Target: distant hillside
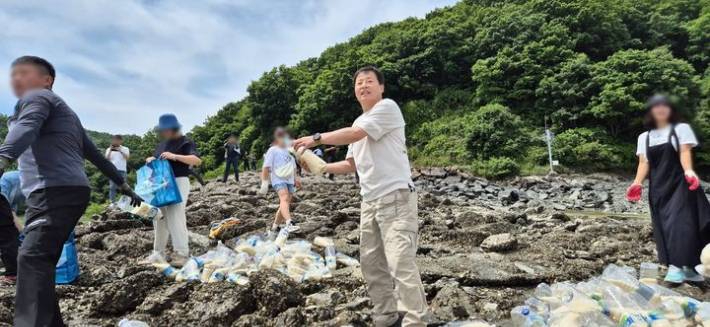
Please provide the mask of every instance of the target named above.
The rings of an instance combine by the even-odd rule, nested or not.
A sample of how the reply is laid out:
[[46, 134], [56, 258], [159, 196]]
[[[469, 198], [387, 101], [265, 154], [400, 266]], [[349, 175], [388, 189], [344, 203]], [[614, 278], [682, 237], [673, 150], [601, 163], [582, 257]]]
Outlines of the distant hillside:
[[[250, 84], [246, 98], [228, 104], [193, 130], [193, 136], [206, 158], [208, 169], [220, 163], [223, 134], [233, 131], [240, 132], [242, 143], [256, 153], [262, 153], [267, 147], [271, 130], [278, 125], [288, 125], [301, 135], [348, 126], [361, 112], [352, 94], [351, 74], [360, 66], [374, 64], [383, 69], [387, 80], [386, 95], [399, 102], [405, 114], [411, 158], [418, 164], [467, 166], [484, 175], [505, 176], [546, 164], [546, 154], [542, 136], [545, 115], [556, 134], [555, 155], [568, 168], [593, 170], [628, 169], [633, 166], [636, 135], [642, 131], [641, 120], [644, 100], [654, 92], [667, 92], [677, 96], [679, 104], [703, 139], [710, 140], [709, 100], [710, 78], [707, 67], [710, 60], [710, 0], [588, 0], [558, 1], [552, 0], [512, 1], [467, 0], [450, 7], [433, 11], [424, 18], [377, 25], [344, 43], [329, 48], [318, 57], [305, 60], [295, 66], [277, 66]], [[704, 146], [700, 152], [701, 164], [710, 165], [710, 147]]]

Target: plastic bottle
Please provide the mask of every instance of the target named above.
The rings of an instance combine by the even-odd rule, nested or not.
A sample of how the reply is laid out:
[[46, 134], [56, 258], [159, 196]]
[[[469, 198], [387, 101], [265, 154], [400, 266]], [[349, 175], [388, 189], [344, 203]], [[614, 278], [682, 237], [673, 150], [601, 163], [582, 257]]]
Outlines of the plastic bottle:
[[525, 305], [527, 306], [533, 311], [539, 315], [545, 320], [550, 317], [549, 316], [550, 308], [549, 304], [537, 298], [533, 297], [531, 297], [525, 301]]
[[658, 273], [658, 265], [654, 263], [646, 262], [640, 264], [640, 282], [648, 284], [653, 284], [657, 283]]
[[159, 270], [160, 274], [161, 273], [165, 276], [172, 279], [176, 278], [177, 273], [178, 274], [179, 270], [176, 269], [169, 264], [167, 263], [156, 263], [152, 265]]
[[280, 230], [274, 242], [277, 246], [282, 247], [283, 247], [289, 235], [289, 226], [285, 226], [280, 229]]
[[336, 255], [336, 260], [341, 263], [349, 267], [359, 267], [360, 265], [359, 261], [356, 259], [342, 253], [338, 252]]
[[710, 303], [706, 302], [703, 302], [698, 305], [698, 308], [695, 317], [696, 322], [701, 323], [703, 327], [704, 326], [710, 326]]
[[527, 306], [519, 306], [511, 309], [511, 318], [513, 326], [520, 327], [543, 327], [547, 325], [544, 320], [532, 310]]
[[131, 200], [128, 196], [122, 195], [116, 203], [116, 207], [120, 210], [126, 212], [132, 212], [133, 208], [131, 205]]
[[310, 150], [305, 148], [306, 147], [302, 147], [296, 150], [290, 147], [289, 151], [295, 155], [298, 161], [305, 164], [310, 172], [314, 174], [319, 175], [325, 174], [326, 168], [327, 163], [322, 159], [316, 155]]
[[149, 325], [144, 322], [136, 320], [133, 320], [123, 319], [119, 322], [118, 327], [150, 327]]
[[243, 286], [248, 284], [250, 279], [242, 275], [234, 273], [229, 273], [227, 276], [227, 281]]
[[329, 246], [325, 248], [325, 261], [327, 268], [331, 271], [335, 271], [337, 267], [336, 256], [336, 251], [334, 246]]
[[183, 267], [177, 275], [176, 280], [179, 281], [191, 281], [200, 280], [200, 275], [202, 267], [204, 266], [204, 262], [200, 259], [195, 257], [191, 257]]

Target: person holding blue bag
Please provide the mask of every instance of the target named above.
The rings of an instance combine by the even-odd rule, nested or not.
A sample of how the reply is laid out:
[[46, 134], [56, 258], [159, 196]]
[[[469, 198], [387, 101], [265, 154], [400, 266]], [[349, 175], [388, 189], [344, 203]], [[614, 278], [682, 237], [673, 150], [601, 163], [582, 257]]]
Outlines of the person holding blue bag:
[[144, 262], [149, 263], [161, 263], [166, 262], [166, 251], [168, 238], [171, 237], [174, 253], [171, 262], [172, 266], [181, 267], [188, 259], [190, 254], [189, 250], [188, 233], [185, 210], [190, 188], [190, 182], [191, 166], [200, 166], [201, 160], [197, 154], [195, 143], [183, 135], [181, 131], [181, 125], [174, 114], [165, 114], [159, 117], [159, 123], [156, 128], [163, 141], [157, 145], [153, 155], [145, 160], [149, 164], [158, 158], [168, 160], [173, 172], [181, 198], [180, 202], [161, 207], [162, 217], [154, 221], [154, 231], [155, 235], [153, 252]]
[[8, 133], [0, 149], [0, 176], [16, 159], [19, 167], [22, 192], [27, 196], [25, 217], [24, 240], [19, 249], [15, 306], [14, 327], [43, 326], [64, 326], [55, 289], [56, 266], [60, 258], [63, 247], [89, 203], [90, 189], [85, 169], [85, 158], [120, 187], [119, 191], [129, 196], [133, 206], [140, 205], [142, 199], [134, 193], [112, 164], [102, 155], [88, 136], [75, 112], [52, 89], [56, 75], [53, 66], [44, 59], [32, 56], [22, 56], [11, 63], [11, 85], [18, 100], [13, 114], [8, 121]]

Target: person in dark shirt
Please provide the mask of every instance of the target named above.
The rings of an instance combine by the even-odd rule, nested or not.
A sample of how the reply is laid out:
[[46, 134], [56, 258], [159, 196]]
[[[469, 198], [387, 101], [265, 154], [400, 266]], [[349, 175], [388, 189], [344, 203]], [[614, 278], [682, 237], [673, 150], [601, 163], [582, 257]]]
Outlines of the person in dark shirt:
[[188, 232], [186, 221], [185, 209], [190, 189], [190, 182], [189, 177], [192, 173], [191, 167], [201, 166], [201, 160], [198, 156], [195, 143], [183, 135], [181, 131], [181, 125], [174, 114], [165, 114], [159, 117], [159, 123], [156, 128], [163, 141], [157, 145], [153, 156], [146, 159], [147, 164], [157, 158], [168, 160], [171, 166], [182, 198], [182, 202], [161, 208], [163, 216], [154, 222], [155, 239], [153, 253], [147, 258], [145, 262], [154, 263], [166, 262], [165, 257], [168, 238], [172, 240], [173, 249], [176, 254], [172, 257], [171, 265], [181, 267], [189, 257]]
[[5, 271], [0, 277], [0, 285], [14, 285], [16, 281], [17, 269], [17, 260], [19, 244], [19, 233], [21, 226], [15, 214], [24, 203], [25, 199], [21, 192], [19, 171], [7, 171], [0, 178], [0, 259], [5, 267]]
[[239, 164], [242, 154], [240, 146], [238, 140], [235, 135], [230, 135], [224, 145], [225, 153], [224, 157], [225, 159], [225, 168], [222, 182], [226, 184], [229, 173], [230, 168], [233, 167], [235, 174], [235, 178], [238, 183], [239, 181]]
[[4, 142], [0, 147], [0, 176], [13, 160], [17, 160], [21, 178], [22, 192], [27, 195], [24, 232], [25, 238], [19, 250], [14, 326], [64, 326], [55, 291], [55, 269], [64, 244], [88, 205], [90, 197], [89, 183], [84, 166], [84, 159], [88, 160], [113, 182], [120, 186], [119, 191], [129, 196], [133, 205], [140, 205], [142, 199], [133, 192], [113, 164], [104, 157], [89, 138], [79, 119], [72, 109], [57, 95], [51, 90], [55, 77], [55, 70], [49, 62], [39, 57], [26, 56], [16, 59], [11, 66], [11, 83], [14, 93], [19, 99], [14, 112], [8, 122], [9, 130]]

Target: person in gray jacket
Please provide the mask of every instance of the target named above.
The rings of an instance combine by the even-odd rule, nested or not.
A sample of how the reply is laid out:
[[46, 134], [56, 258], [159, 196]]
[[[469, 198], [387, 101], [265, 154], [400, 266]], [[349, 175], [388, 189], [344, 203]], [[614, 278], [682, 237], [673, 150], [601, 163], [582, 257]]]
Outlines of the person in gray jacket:
[[39, 57], [24, 56], [15, 60], [11, 66], [11, 85], [18, 100], [14, 113], [8, 121], [9, 130], [4, 142], [0, 147], [0, 176], [13, 160], [18, 160], [22, 191], [27, 196], [24, 233], [25, 237], [19, 251], [14, 326], [64, 326], [55, 291], [55, 267], [61, 255], [63, 244], [68, 238], [89, 203], [90, 193], [89, 183], [84, 166], [84, 159], [88, 160], [115, 183], [121, 185], [120, 191], [130, 197], [133, 205], [139, 205], [142, 199], [135, 194], [118, 172], [115, 166], [104, 157], [89, 138], [79, 119], [72, 109], [57, 95], [51, 90], [55, 77], [55, 70], [49, 62]]

